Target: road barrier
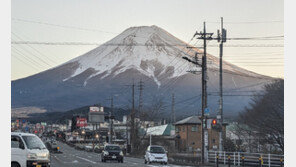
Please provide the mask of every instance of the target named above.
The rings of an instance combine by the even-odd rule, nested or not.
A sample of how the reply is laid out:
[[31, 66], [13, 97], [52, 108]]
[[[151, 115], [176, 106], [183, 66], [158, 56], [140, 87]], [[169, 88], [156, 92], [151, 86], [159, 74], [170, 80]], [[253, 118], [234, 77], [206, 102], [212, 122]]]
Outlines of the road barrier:
[[209, 151], [208, 154], [208, 159], [207, 159], [209, 163], [214, 163], [218, 167], [219, 163], [220, 164], [228, 165], [229, 167], [233, 165], [234, 166], [253, 167], [251, 166], [262, 167], [283, 167], [284, 163], [284, 155], [272, 154], [253, 153], [239, 152], [229, 152]]

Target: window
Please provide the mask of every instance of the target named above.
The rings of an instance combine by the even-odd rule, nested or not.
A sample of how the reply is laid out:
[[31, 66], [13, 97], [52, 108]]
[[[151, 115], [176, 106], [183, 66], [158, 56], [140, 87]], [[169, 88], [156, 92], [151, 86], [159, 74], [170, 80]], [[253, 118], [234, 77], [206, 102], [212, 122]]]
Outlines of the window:
[[40, 137], [34, 136], [22, 136], [26, 144], [28, 149], [44, 149], [46, 148], [42, 141], [38, 138]]
[[11, 148], [22, 148], [23, 146], [22, 140], [18, 137], [16, 136], [11, 136]]
[[215, 143], [215, 139], [212, 139], [212, 143], [214, 144]]
[[176, 132], [179, 132], [179, 127], [176, 127]]
[[191, 129], [192, 132], [197, 132], [197, 126], [192, 126]]
[[184, 125], [182, 131], [185, 132], [185, 127]]
[[120, 151], [121, 150], [119, 146], [107, 146], [106, 145], [105, 150], [112, 151]]
[[153, 153], [161, 153], [161, 154], [165, 153], [165, 152], [164, 148], [160, 147], [157, 147], [153, 146], [152, 148], [151, 146], [150, 152]]

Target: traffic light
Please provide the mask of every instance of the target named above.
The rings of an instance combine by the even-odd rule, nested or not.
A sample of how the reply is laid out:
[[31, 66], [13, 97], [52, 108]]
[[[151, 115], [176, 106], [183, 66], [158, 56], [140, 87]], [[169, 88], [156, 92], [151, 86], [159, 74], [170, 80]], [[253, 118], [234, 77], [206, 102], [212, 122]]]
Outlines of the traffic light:
[[212, 120], [212, 125], [215, 125], [213, 126], [217, 125], [217, 120], [215, 119]]
[[217, 119], [213, 119], [211, 125], [212, 129], [214, 129], [218, 130], [219, 129], [219, 125], [217, 123]]

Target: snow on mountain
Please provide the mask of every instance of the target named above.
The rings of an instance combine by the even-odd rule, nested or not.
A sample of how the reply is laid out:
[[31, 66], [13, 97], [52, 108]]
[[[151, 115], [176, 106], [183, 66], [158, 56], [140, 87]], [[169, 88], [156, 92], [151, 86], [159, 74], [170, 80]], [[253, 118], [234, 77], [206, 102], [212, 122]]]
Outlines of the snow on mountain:
[[[190, 45], [175, 37], [166, 31], [156, 26], [142, 26], [129, 28], [109, 41], [90, 51], [61, 65], [37, 74], [11, 82], [11, 100], [13, 108], [26, 107], [33, 107], [44, 108], [50, 111], [65, 111], [83, 106], [97, 104], [107, 105], [106, 97], [117, 94], [116, 105], [119, 107], [126, 107], [131, 96], [124, 85], [131, 84], [132, 80], [136, 82], [143, 80], [145, 87], [144, 93], [143, 106], [150, 106], [156, 98], [160, 98], [167, 104], [171, 104], [171, 93], [174, 93], [177, 100], [188, 99], [192, 99], [183, 103], [179, 103], [176, 110], [180, 115], [184, 115], [185, 110], [189, 115], [195, 113], [200, 106], [199, 99], [195, 97], [201, 93], [201, 75], [194, 75], [186, 71], [191, 70], [196, 70], [201, 71], [201, 68], [190, 63], [182, 58], [184, 55], [193, 59], [196, 52], [202, 53], [202, 50], [186, 48]], [[248, 71], [225, 61], [223, 63], [224, 72], [223, 77], [223, 89], [226, 94], [232, 90], [254, 91], [261, 90], [261, 86], [265, 83], [271, 82], [272, 78], [264, 76]], [[219, 82], [218, 70], [219, 66], [219, 58], [208, 54], [208, 92], [212, 93], [208, 100], [211, 111], [215, 112], [219, 106], [217, 102], [219, 97], [215, 95]], [[225, 106], [225, 113], [232, 115], [239, 112], [249, 103], [251, 96], [226, 96], [223, 101]], [[198, 61], [201, 63], [202, 54], [198, 54]]]
[[[173, 69], [172, 74], [168, 77], [171, 78], [178, 77], [186, 74], [186, 71], [195, 67], [182, 58], [183, 56], [194, 55], [194, 52], [201, 52], [200, 50], [194, 49], [189, 49], [185, 46], [190, 46], [190, 45], [180, 40], [164, 30], [156, 26], [142, 26], [140, 27], [132, 27], [127, 29], [122, 33], [104, 44], [88, 52], [83, 55], [71, 60], [64, 64], [75, 62], [79, 62], [79, 67], [73, 72], [74, 73], [62, 81], [66, 81], [84, 72], [89, 69], [93, 69], [95, 71], [85, 79], [84, 86], [86, 86], [88, 80], [100, 74], [104, 74], [101, 79], [111, 75], [114, 76], [124, 72], [129, 69], [135, 69], [145, 75], [153, 79], [158, 86], [160, 86], [162, 82], [158, 79], [167, 71]], [[258, 75], [230, 64], [224, 61], [224, 69], [233, 72], [243, 73], [249, 75]], [[215, 56], [208, 55], [208, 60], [212, 62], [207, 67], [217, 69], [219, 65], [219, 61]], [[199, 53], [199, 59], [201, 59], [201, 55]], [[177, 63], [179, 66], [174, 67]]]

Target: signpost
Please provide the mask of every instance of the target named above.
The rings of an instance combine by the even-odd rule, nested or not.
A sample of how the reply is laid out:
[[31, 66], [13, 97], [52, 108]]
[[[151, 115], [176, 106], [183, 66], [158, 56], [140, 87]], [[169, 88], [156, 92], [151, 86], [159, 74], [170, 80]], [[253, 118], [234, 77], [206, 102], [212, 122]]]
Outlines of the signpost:
[[[88, 122], [92, 124], [93, 126], [93, 133], [94, 135], [94, 124], [96, 127], [96, 132], [97, 130], [97, 125], [104, 122], [105, 120], [104, 112], [104, 108], [103, 107], [99, 107], [93, 106], [95, 107], [90, 107], [90, 110], [88, 114]], [[93, 152], [94, 150], [94, 142], [95, 136], [93, 135]], [[97, 141], [97, 138], [96, 139]]]
[[205, 108], [204, 110], [204, 114], [207, 115], [209, 115], [209, 111], [210, 112], [209, 108]]

